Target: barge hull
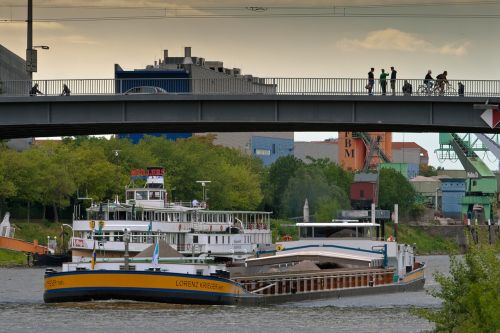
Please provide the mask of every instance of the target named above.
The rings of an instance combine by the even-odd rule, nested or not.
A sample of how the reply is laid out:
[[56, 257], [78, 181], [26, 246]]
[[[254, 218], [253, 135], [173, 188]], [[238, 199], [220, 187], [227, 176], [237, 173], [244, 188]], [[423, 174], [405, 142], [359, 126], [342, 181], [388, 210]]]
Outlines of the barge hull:
[[324, 291], [307, 292], [281, 295], [270, 295], [268, 296], [245, 300], [245, 304], [250, 305], [266, 305], [313, 300], [358, 296], [407, 292], [419, 291], [423, 289], [425, 283], [425, 279], [420, 279], [405, 283], [398, 283], [369, 287], [350, 288]]

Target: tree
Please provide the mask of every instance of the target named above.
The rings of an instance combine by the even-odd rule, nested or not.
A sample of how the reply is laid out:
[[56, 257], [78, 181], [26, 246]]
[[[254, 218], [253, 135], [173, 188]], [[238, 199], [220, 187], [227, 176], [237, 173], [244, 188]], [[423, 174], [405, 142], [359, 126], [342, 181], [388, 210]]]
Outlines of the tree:
[[438, 175], [437, 170], [439, 169], [437, 169], [431, 165], [424, 164], [420, 164], [419, 169], [419, 175], [427, 177], [436, 176]]
[[10, 173], [10, 169], [8, 166], [7, 161], [8, 161], [14, 158], [15, 154], [14, 152], [0, 146], [0, 199], [0, 220], [2, 217], [2, 207], [5, 206], [5, 200], [12, 197], [16, 194], [17, 190], [16, 186], [12, 179], [12, 175]]
[[436, 281], [440, 284], [440, 288], [431, 292], [432, 295], [442, 300], [442, 306], [437, 310], [416, 310], [417, 314], [435, 323], [435, 332], [454, 332], [458, 333], [475, 332], [500, 332], [500, 317], [498, 313], [500, 306], [500, 259], [498, 255], [500, 251], [500, 246], [488, 244], [486, 233], [480, 235], [480, 241], [476, 244], [472, 241], [472, 237], [468, 237], [470, 245], [463, 259], [451, 256], [450, 276], [439, 273], [434, 274]]
[[416, 192], [409, 182], [402, 174], [395, 170], [386, 168], [382, 168], [379, 173], [379, 198], [378, 203], [380, 208], [389, 210], [393, 210], [394, 204], [399, 204], [399, 211], [402, 215], [406, 215], [415, 202]]
[[280, 157], [269, 167], [264, 187], [265, 197], [265, 206], [273, 211], [276, 216], [284, 216], [282, 209], [283, 205], [282, 204], [283, 196], [290, 180], [295, 175], [298, 170], [306, 166], [303, 162], [292, 155], [287, 155], [289, 156]]
[[[348, 208], [349, 201], [345, 192], [337, 186], [328, 184], [325, 176], [315, 168], [301, 168], [296, 173], [289, 181], [283, 196], [282, 207], [283, 212], [289, 217], [303, 216], [303, 206], [306, 198], [308, 199], [310, 212], [311, 216], [320, 213], [320, 217], [330, 220], [336, 216], [334, 215], [339, 208]], [[332, 215], [328, 216], [330, 212]]]

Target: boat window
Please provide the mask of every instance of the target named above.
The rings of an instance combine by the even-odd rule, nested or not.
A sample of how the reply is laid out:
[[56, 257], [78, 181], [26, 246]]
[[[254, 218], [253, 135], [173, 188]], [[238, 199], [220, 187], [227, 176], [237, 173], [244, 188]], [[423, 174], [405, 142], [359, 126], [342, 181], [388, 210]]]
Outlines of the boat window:
[[134, 191], [127, 191], [126, 195], [126, 199], [129, 200], [133, 200], [134, 198]]
[[197, 244], [198, 242], [198, 237], [199, 236], [195, 235], [193, 237], [193, 243]]
[[211, 236], [208, 236], [208, 244], [212, 243], [211, 242]]
[[147, 200], [147, 191], [136, 191], [136, 200]]
[[215, 243], [218, 244], [218, 236], [215, 236]]
[[150, 191], [149, 194], [149, 199], [152, 200], [160, 200], [161, 196], [160, 198], [160, 191]]

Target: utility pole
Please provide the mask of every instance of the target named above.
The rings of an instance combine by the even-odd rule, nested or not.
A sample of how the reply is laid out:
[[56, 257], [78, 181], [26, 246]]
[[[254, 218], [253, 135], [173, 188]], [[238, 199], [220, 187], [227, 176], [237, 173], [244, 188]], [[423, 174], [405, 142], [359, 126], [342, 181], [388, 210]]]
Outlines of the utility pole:
[[31, 81], [33, 78], [33, 72], [36, 71], [36, 50], [33, 49], [33, 0], [28, 0], [27, 13], [27, 38], [26, 61], [26, 70], [28, 74]]

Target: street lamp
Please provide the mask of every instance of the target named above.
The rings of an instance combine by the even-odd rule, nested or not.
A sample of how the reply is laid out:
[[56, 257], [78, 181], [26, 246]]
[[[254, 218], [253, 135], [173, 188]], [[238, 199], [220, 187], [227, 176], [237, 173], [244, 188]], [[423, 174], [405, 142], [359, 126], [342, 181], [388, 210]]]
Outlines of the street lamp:
[[203, 202], [205, 202], [205, 196], [206, 190], [205, 188], [207, 183], [211, 183], [211, 181], [208, 181], [204, 180], [202, 181], [196, 181], [196, 182], [201, 184], [202, 186], [202, 190]]

